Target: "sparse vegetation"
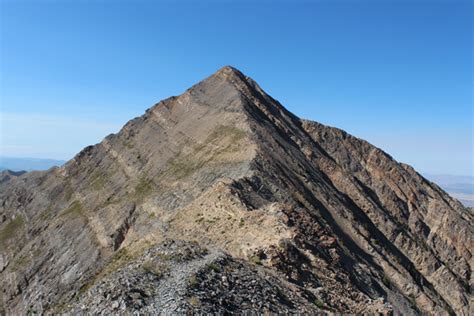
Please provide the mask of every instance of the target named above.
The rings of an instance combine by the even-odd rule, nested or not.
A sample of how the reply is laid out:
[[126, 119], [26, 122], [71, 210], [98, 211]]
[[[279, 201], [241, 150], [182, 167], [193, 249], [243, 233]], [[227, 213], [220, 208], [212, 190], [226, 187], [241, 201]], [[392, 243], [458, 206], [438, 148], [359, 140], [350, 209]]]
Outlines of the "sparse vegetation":
[[65, 199], [66, 201], [70, 200], [73, 194], [73, 189], [71, 187], [70, 183], [66, 183], [64, 191]]
[[[162, 176], [168, 175], [180, 180], [188, 177], [205, 166], [208, 162], [219, 160], [215, 159], [220, 155], [233, 152], [238, 149], [238, 144], [246, 135], [246, 131], [230, 126], [219, 125], [206, 139], [203, 143], [194, 146], [191, 153], [179, 156], [171, 160], [167, 169], [162, 174]], [[199, 157], [199, 153], [206, 149], [207, 145], [215, 143], [219, 139], [223, 139], [227, 138], [226, 146], [222, 146], [218, 149], [212, 148], [207, 155]]]
[[190, 287], [194, 287], [197, 286], [198, 282], [198, 280], [195, 275], [190, 275], [192, 276], [188, 277], [187, 282]]
[[164, 265], [151, 261], [147, 261], [143, 263], [142, 267], [145, 272], [150, 273], [160, 278], [164, 275], [166, 268]]
[[389, 278], [385, 275], [384, 275], [382, 279], [383, 284], [389, 288], [391, 287], [391, 282]]
[[79, 297], [83, 295], [85, 293], [91, 288], [92, 284], [91, 283], [87, 283], [82, 286], [81, 286], [76, 295]]
[[23, 227], [24, 223], [24, 221], [23, 216], [19, 215], [18, 215], [1, 229], [0, 232], [0, 244], [3, 245], [9, 240], [15, 237], [19, 230]]
[[208, 265], [208, 269], [213, 271], [217, 273], [218, 271], [219, 273], [221, 269], [220, 268], [217, 264], [213, 263], [211, 263]]
[[208, 137], [206, 140], [206, 144], [220, 138], [229, 138], [231, 142], [237, 142], [244, 138], [247, 134], [244, 130], [231, 126], [222, 125], [218, 125]]
[[239, 227], [243, 227], [245, 225], [245, 221], [242, 217], [239, 222]]
[[129, 248], [122, 248], [115, 253], [112, 258], [106, 270], [103, 271], [105, 275], [119, 268], [123, 265], [137, 258], [138, 255], [143, 252], [144, 249], [150, 247], [148, 243], [144, 241], [144, 243], [131, 249]]
[[90, 178], [90, 185], [93, 190], [99, 190], [103, 188], [105, 186], [106, 182], [106, 178], [104, 174], [97, 170], [93, 172]]
[[96, 283], [96, 281], [101, 279], [123, 266], [129, 262], [135, 259], [146, 249], [152, 247], [153, 244], [147, 241], [134, 245], [133, 250], [129, 248], [122, 248], [113, 255], [105, 269], [104, 269], [97, 274], [90, 278], [87, 283], [82, 286], [78, 294], [80, 295], [84, 293]]
[[219, 219], [217, 218], [214, 218], [206, 220], [207, 223], [209, 224], [213, 224]]
[[61, 214], [61, 216], [83, 216], [83, 214], [84, 210], [82, 205], [81, 202], [76, 200], [71, 203], [69, 207], [64, 210]]
[[104, 202], [102, 205], [102, 207], [106, 207], [112, 205], [117, 204], [121, 202], [121, 199], [115, 198], [115, 200], [113, 196], [109, 196]]
[[135, 187], [135, 196], [138, 200], [142, 199], [148, 195], [150, 194], [153, 189], [152, 181], [149, 180], [145, 177], [141, 177], [139, 180], [139, 181]]
[[195, 296], [193, 296], [188, 299], [189, 304], [195, 307], [199, 305], [199, 299]]
[[197, 161], [197, 162], [187, 158], [188, 157], [184, 157], [182, 158], [178, 158], [172, 161], [171, 162], [168, 169], [166, 173], [173, 175], [177, 180], [182, 179], [187, 177], [199, 169], [204, 165], [204, 162]]
[[22, 270], [29, 265], [30, 265], [31, 261], [31, 259], [28, 254], [20, 254], [16, 259], [12, 265], [12, 269], [15, 271], [20, 271]]
[[124, 142], [124, 146], [129, 149], [133, 149], [134, 147], [134, 142], [130, 140], [131, 141], [128, 141]]
[[262, 265], [262, 262], [259, 256], [257, 255], [252, 255], [248, 257], [249, 261], [253, 263], [258, 265]]
[[325, 308], [325, 304], [320, 300], [317, 298], [315, 298], [313, 302], [318, 308], [323, 309]]
[[128, 249], [129, 248], [122, 248], [114, 254], [113, 259], [115, 261], [128, 261], [133, 259], [134, 257]]
[[51, 203], [44, 211], [40, 213], [40, 219], [44, 221], [45, 221], [51, 218], [53, 209], [53, 207]]

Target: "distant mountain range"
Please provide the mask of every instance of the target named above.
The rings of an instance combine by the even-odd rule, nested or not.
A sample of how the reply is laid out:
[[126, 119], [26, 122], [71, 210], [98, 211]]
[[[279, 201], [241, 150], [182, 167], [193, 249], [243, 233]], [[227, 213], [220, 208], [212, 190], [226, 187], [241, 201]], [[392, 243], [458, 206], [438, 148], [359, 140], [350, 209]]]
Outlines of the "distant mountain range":
[[24, 171], [41, 170], [46, 170], [54, 166], [61, 166], [66, 162], [63, 160], [48, 159], [36, 158], [30, 158], [8, 157], [4, 157], [0, 156], [0, 170]]

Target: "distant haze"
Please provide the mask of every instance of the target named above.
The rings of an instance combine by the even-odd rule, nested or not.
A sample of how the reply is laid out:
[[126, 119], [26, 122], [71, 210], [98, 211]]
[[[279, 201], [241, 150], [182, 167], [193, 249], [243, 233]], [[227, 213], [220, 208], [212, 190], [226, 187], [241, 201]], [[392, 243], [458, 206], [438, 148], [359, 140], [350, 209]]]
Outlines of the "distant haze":
[[466, 206], [474, 207], [474, 177], [470, 176], [441, 175], [424, 174], [425, 177], [437, 184], [452, 196], [456, 198]]
[[63, 160], [48, 159], [34, 158], [30, 158], [8, 157], [0, 157], [0, 170], [24, 171], [41, 170], [46, 170], [54, 166], [60, 166], [66, 162]]

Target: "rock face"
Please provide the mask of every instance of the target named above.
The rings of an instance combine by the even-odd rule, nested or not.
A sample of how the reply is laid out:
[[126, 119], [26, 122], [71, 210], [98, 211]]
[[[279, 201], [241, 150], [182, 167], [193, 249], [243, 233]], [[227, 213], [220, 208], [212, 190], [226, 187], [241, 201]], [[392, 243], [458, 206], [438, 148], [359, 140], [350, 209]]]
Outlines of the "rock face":
[[195, 312], [215, 313], [268, 312], [311, 313], [322, 312], [402, 314], [472, 314], [473, 213], [407, 165], [398, 163], [381, 150], [338, 129], [297, 118], [264, 92], [255, 82], [232, 67], [225, 67], [179, 96], [164, 100], [147, 110], [145, 114], [128, 122], [119, 133], [107, 136], [101, 143], [87, 147], [63, 166], [46, 171], [2, 176], [0, 183], [0, 263], [1, 309], [8, 314], [39, 312], [148, 314], [152, 313]]

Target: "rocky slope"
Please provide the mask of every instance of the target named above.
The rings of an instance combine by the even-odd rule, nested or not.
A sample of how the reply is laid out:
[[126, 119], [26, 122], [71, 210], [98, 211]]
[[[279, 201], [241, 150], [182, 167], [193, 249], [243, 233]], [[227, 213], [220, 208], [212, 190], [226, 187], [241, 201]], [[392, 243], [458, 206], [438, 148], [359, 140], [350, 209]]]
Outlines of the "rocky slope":
[[473, 213], [408, 166], [397, 162], [381, 150], [340, 130], [297, 118], [264, 92], [254, 81], [231, 67], [225, 67], [179, 96], [160, 101], [143, 115], [128, 122], [119, 133], [107, 136], [101, 143], [86, 148], [64, 166], [47, 171], [3, 176], [0, 185], [0, 276], [2, 309], [8, 314], [35, 312], [141, 313], [204, 312], [321, 312], [407, 314], [429, 313], [467, 315], [472, 312]]

